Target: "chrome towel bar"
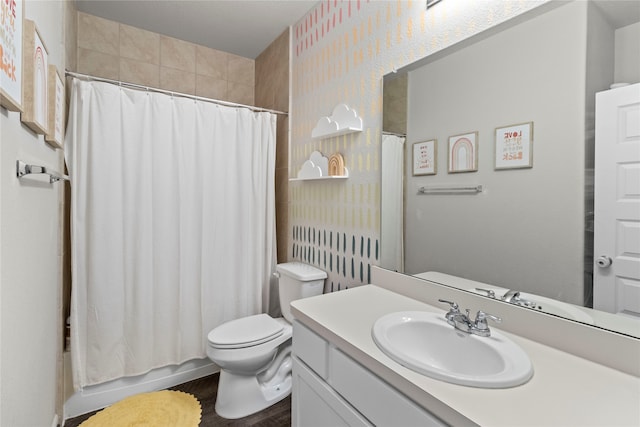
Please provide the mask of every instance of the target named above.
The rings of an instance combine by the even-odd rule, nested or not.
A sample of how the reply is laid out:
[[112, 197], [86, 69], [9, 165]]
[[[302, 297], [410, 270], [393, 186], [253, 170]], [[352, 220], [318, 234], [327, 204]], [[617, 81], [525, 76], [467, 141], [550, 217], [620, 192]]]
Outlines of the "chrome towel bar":
[[473, 186], [443, 186], [421, 187], [417, 190], [419, 194], [441, 194], [474, 193], [481, 193], [483, 190], [483, 185], [477, 185]]
[[49, 182], [52, 183], [57, 182], [61, 180], [69, 180], [69, 177], [54, 171], [48, 170], [46, 167], [42, 166], [28, 164], [22, 161], [18, 160], [16, 162], [16, 176], [19, 178], [29, 174], [44, 174], [49, 175]]

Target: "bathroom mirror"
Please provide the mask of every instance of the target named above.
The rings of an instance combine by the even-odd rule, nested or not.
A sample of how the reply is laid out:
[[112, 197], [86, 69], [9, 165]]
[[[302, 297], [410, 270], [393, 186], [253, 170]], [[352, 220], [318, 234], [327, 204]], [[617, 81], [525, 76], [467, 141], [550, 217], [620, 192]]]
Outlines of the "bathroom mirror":
[[[494, 285], [498, 298], [511, 289], [519, 291], [539, 310], [640, 338], [640, 317], [617, 315], [593, 309], [593, 195], [595, 94], [628, 76], [638, 83], [638, 32], [640, 3], [624, 1], [565, 2], [526, 14], [401, 69], [384, 77], [383, 146], [386, 135], [406, 135], [402, 174], [403, 200], [389, 200], [384, 190], [387, 180], [398, 181], [397, 168], [382, 167], [381, 267], [450, 285], [448, 278], [435, 272], [467, 279], [457, 281], [459, 287], [483, 296], [489, 292], [476, 290], [474, 281]], [[529, 146], [531, 161], [504, 168], [496, 154], [496, 134], [530, 128]], [[478, 170], [460, 173], [448, 161], [456, 155], [454, 143], [463, 135], [473, 135], [474, 142], [465, 154], [476, 156]], [[435, 173], [425, 174], [421, 165], [416, 173], [416, 155], [435, 140], [437, 149], [433, 158]], [[404, 214], [394, 215], [383, 213], [396, 210], [399, 202]], [[407, 105], [405, 117], [400, 106]], [[635, 50], [626, 56], [625, 48]], [[472, 190], [482, 185], [480, 193]]]

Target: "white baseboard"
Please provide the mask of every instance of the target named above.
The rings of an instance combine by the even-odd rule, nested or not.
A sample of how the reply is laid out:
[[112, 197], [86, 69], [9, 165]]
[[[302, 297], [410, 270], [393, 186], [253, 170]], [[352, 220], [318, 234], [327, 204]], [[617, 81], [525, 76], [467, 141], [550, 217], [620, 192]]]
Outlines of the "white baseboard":
[[125, 377], [102, 384], [86, 387], [82, 390], [75, 393], [65, 401], [63, 414], [64, 420], [70, 419], [103, 408], [131, 395], [164, 389], [213, 374], [219, 371], [218, 367], [208, 359], [195, 359], [182, 364], [155, 369], [146, 374], [134, 377]]
[[54, 414], [53, 421], [52, 419], [51, 427], [58, 427], [59, 423], [58, 422], [59, 418], [58, 414]]

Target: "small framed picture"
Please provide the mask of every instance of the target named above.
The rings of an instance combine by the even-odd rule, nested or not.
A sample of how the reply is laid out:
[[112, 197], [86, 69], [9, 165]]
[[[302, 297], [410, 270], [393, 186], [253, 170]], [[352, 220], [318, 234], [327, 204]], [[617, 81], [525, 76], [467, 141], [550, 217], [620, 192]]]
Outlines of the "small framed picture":
[[65, 124], [64, 120], [65, 110], [65, 85], [55, 65], [49, 64], [48, 83], [48, 131], [45, 136], [45, 141], [55, 148], [62, 148], [64, 136], [64, 130]]
[[424, 175], [435, 175], [437, 172], [437, 139], [428, 140], [428, 141], [413, 143], [413, 176]]
[[473, 172], [478, 170], [478, 132], [473, 132], [449, 137], [448, 152], [448, 173]]
[[533, 164], [533, 122], [519, 124], [496, 128], [495, 135], [495, 170], [503, 169], [531, 168]]
[[23, 65], [24, 69], [23, 80], [23, 109], [21, 117], [21, 121], [38, 134], [46, 134], [48, 129], [48, 103], [47, 99], [48, 95], [47, 87], [48, 81], [48, 55], [47, 50], [35, 24], [33, 21], [25, 19], [23, 30]]

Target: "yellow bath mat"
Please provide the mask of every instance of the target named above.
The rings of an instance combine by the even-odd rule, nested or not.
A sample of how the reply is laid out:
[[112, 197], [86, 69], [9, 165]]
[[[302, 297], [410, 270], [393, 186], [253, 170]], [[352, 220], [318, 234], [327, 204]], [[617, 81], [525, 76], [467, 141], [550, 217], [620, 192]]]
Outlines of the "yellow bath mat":
[[201, 407], [199, 402], [193, 395], [179, 391], [162, 390], [157, 392], [145, 393], [128, 397], [112, 405], [97, 413], [82, 423], [80, 427], [197, 427], [201, 419]]

